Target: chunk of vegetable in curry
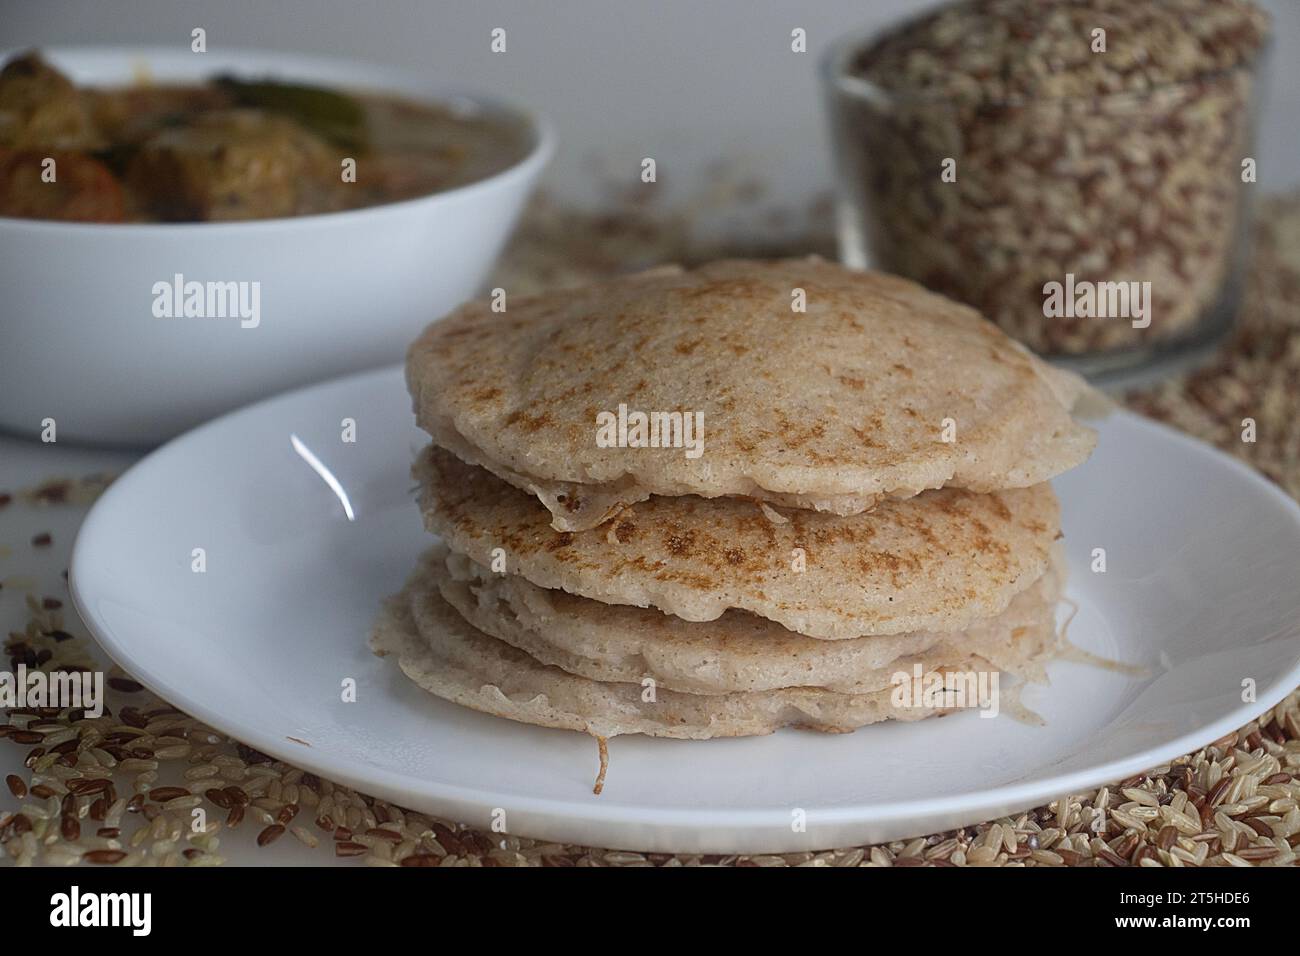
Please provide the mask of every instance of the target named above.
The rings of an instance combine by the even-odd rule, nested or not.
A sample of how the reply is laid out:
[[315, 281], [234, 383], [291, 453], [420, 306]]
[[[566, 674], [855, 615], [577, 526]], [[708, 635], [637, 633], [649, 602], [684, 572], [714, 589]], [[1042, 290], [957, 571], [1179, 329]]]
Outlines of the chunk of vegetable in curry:
[[[0, 216], [91, 222], [233, 221], [285, 217], [358, 208], [422, 196], [483, 178], [516, 162], [525, 150], [525, 134], [517, 126], [496, 117], [458, 114], [442, 107], [385, 95], [352, 93], [305, 85], [223, 76], [205, 84], [80, 88], [33, 51], [10, 60], [0, 72]], [[344, 175], [355, 164], [355, 177]]]

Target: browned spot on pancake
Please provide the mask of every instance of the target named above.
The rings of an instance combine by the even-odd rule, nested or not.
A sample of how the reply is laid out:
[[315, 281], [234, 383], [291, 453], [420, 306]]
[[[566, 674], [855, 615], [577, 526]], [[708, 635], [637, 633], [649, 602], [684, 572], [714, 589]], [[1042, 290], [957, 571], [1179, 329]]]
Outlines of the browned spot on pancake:
[[521, 409], [517, 409], [506, 416], [503, 422], [503, 426], [510, 427], [518, 425], [524, 430], [530, 432], [535, 432], [553, 423], [549, 411], [544, 411], [536, 415], [532, 415]]
[[589, 381], [580, 383], [576, 383], [563, 391], [556, 394], [554, 398], [550, 400], [553, 403], [564, 403], [573, 398], [581, 394], [589, 393], [592, 389], [592, 383]]
[[901, 509], [897, 519], [901, 525], [916, 534], [933, 548], [941, 548], [942, 542], [923, 515]]
[[824, 422], [818, 421], [808, 424], [797, 423], [791, 419], [783, 411], [777, 410], [774, 413], [779, 425], [779, 433], [783, 443], [789, 448], [794, 449], [805, 448], [809, 443], [824, 438], [826, 426]]
[[571, 532], [557, 532], [545, 545], [545, 550], [553, 553], [557, 551], [572, 547], [574, 534]]
[[862, 445], [872, 448], [883, 448], [884, 446], [874, 438], [872, 432], [860, 428], [854, 427], [852, 430]]
[[[977, 519], [973, 519], [974, 529], [972, 539], [972, 547], [974, 551], [982, 555], [1004, 557], [1009, 556], [1010, 550], [1006, 543], [999, 541], [993, 536], [988, 527]], [[1002, 562], [1000, 566], [1006, 563]]]
[[695, 339], [688, 341], [679, 341], [675, 344], [674, 349], [678, 354], [687, 355], [691, 354], [703, 343], [704, 339]]
[[970, 512], [967, 499], [971, 497], [971, 493], [959, 488], [949, 488], [947, 494], [934, 497], [935, 506], [946, 515], [964, 517]]
[[883, 572], [889, 574], [892, 583], [897, 587], [903, 586], [906, 577], [917, 573], [921, 568], [922, 562], [915, 554], [900, 555], [889, 552], [867, 551], [859, 559], [859, 568], [866, 574], [877, 574]]
[[895, 363], [891, 366], [895, 371], [908, 378], [913, 377], [912, 369], [900, 363]]
[[486, 386], [474, 391], [471, 396], [475, 401], [482, 402], [489, 401], [496, 398], [502, 394], [501, 389], [496, 386]]
[[669, 533], [664, 540], [665, 546], [669, 552], [675, 556], [682, 557], [688, 556], [694, 551], [696, 535], [695, 531], [691, 530], [680, 533]]
[[710, 591], [716, 586], [716, 580], [707, 575], [666, 568], [661, 568], [654, 575], [657, 580], [675, 582], [699, 591]]
[[729, 548], [724, 551], [724, 557], [728, 564], [735, 565], [741, 565], [745, 563], [746, 559], [746, 554], [742, 549], [736, 548]]
[[863, 390], [865, 383], [864, 379], [842, 375], [838, 377], [839, 382], [852, 390], [859, 391]]

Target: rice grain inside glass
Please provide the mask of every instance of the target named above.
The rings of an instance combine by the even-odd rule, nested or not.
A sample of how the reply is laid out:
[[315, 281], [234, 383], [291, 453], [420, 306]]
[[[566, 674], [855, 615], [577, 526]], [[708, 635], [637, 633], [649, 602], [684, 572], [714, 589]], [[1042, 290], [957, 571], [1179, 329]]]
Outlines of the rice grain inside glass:
[[[1110, 0], [1066, 4], [1036, 0], [965, 0], [897, 26], [883, 35], [848, 37], [832, 47], [823, 65], [839, 179], [838, 221], [841, 257], [849, 266], [885, 269], [968, 303], [1040, 353], [1062, 358], [1089, 375], [1133, 366], [1166, 354], [1202, 348], [1218, 340], [1237, 309], [1253, 189], [1253, 140], [1268, 17], [1249, 0], [1175, 0], [1157, 5]], [[1044, 304], [1051, 284], [1151, 284], [1146, 321], [1071, 309], [1057, 315]]]

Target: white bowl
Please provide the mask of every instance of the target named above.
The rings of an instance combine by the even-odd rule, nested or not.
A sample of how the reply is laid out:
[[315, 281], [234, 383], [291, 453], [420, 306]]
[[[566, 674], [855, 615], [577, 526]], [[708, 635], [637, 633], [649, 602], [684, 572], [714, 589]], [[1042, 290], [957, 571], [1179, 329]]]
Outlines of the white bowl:
[[[437, 91], [422, 77], [347, 60], [251, 51], [196, 54], [174, 49], [49, 48], [42, 53], [80, 85], [125, 85], [145, 70], [157, 80], [195, 81], [223, 72], [391, 92], [503, 114], [525, 124], [532, 138], [529, 153], [508, 169], [472, 184], [408, 201], [337, 213], [235, 223], [81, 224], [0, 217], [0, 428], [36, 434], [46, 419], [55, 419], [58, 439], [135, 445], [160, 442], [208, 418], [257, 398], [305, 383], [398, 360], [422, 326], [479, 292], [555, 145], [547, 123], [516, 108]], [[260, 323], [231, 318], [159, 318], [154, 315], [155, 283], [172, 281], [177, 273], [192, 282], [260, 282]]]

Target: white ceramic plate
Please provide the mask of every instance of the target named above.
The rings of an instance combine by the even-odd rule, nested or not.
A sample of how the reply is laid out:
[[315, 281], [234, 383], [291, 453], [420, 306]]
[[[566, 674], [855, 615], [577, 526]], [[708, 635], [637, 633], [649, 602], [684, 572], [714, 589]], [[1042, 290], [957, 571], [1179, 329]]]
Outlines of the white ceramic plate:
[[[425, 438], [414, 426], [398, 368], [296, 391], [204, 425], [152, 454], [115, 483], [86, 518], [70, 568], [73, 594], [86, 623], [112, 657], [167, 700], [262, 751], [399, 804], [487, 827], [502, 810], [508, 832], [563, 841], [655, 851], [749, 852], [811, 849], [906, 837], [978, 822], [1132, 775], [1216, 739], [1274, 704], [1300, 681], [1300, 507], [1233, 459], [1125, 412], [1102, 422], [1100, 445], [1089, 463], [1057, 481], [1071, 566], [1070, 595], [1081, 605], [1070, 636], [1087, 650], [1151, 668], [1140, 680], [1072, 662], [1053, 664], [1051, 687], [1031, 687], [1024, 700], [1048, 720], [1044, 728], [965, 712], [940, 720], [878, 725], [836, 737], [789, 729], [769, 737], [698, 742], [616, 737], [604, 795], [591, 794], [598, 759], [594, 741], [577, 733], [533, 728], [478, 714], [429, 697], [366, 648], [366, 633], [381, 598], [398, 588], [427, 542], [412, 496], [407, 463]], [[345, 493], [354, 518], [296, 446], [315, 455]], [[341, 702], [341, 681], [356, 679], [357, 702]], [[1107, 572], [1089, 570], [1094, 548], [1106, 549]], [[340, 440], [345, 417], [356, 420], [356, 443]], [[194, 548], [205, 549], [206, 573], [191, 571]], [[1255, 682], [1254, 702], [1242, 703], [1246, 680]]]

